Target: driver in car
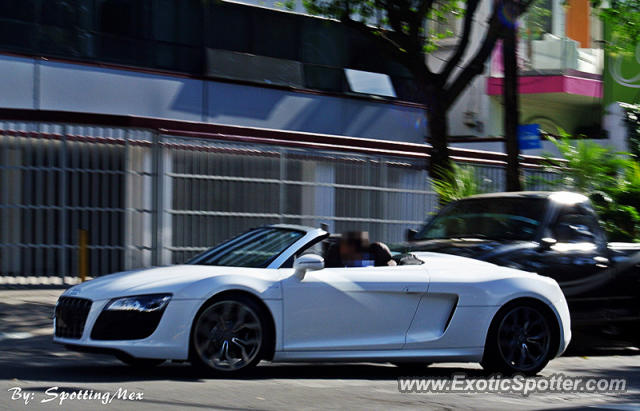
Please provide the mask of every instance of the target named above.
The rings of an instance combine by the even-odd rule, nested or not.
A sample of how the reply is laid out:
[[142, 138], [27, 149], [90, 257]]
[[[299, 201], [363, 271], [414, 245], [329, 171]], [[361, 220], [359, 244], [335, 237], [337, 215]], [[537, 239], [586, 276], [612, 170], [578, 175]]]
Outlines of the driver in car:
[[341, 238], [339, 242], [329, 247], [327, 254], [326, 263], [326, 267], [356, 267], [379, 266], [395, 266], [396, 262], [392, 259], [392, 255], [388, 247], [382, 242], [369, 243], [369, 232], [355, 231], [345, 233]]

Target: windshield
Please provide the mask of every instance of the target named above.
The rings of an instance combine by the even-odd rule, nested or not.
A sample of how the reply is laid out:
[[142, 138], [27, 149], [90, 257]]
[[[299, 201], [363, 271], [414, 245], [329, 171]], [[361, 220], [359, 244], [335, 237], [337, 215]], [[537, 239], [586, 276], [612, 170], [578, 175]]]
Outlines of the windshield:
[[474, 238], [504, 240], [522, 240], [529, 241], [534, 239], [545, 212], [546, 198], [497, 198], [495, 199], [482, 199], [462, 200], [446, 208], [416, 234], [415, 239], [420, 240], [456, 238]]
[[301, 231], [270, 227], [265, 227], [252, 230], [225, 242], [213, 248], [202, 253], [188, 261], [187, 264], [243, 267], [265, 268], [284, 251], [305, 234]]

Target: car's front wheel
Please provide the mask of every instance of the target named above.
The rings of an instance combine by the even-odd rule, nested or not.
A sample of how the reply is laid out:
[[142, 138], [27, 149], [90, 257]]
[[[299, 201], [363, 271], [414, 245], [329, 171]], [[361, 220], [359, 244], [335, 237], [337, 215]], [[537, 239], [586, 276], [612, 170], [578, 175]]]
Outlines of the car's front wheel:
[[488, 336], [483, 359], [481, 364], [487, 371], [504, 373], [509, 375], [520, 373], [527, 375], [534, 375], [544, 368], [553, 356], [556, 345], [554, 341], [554, 325], [549, 315], [536, 304], [525, 302], [519, 302], [505, 307], [498, 313], [491, 326]]
[[243, 295], [237, 295], [214, 300], [198, 313], [195, 319], [192, 331], [191, 346], [191, 361], [195, 366], [219, 373], [239, 373], [255, 366], [264, 355], [269, 331], [264, 311], [253, 299]]

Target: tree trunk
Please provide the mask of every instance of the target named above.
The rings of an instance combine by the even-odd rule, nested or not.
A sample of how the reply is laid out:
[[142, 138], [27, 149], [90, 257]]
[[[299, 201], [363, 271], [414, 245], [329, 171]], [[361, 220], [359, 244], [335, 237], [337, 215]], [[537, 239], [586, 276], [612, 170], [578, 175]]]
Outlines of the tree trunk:
[[[444, 104], [444, 99], [435, 97], [428, 106], [426, 115], [427, 119], [427, 124], [430, 136], [427, 140], [432, 147], [429, 165], [429, 173], [431, 177], [437, 177], [440, 169], [450, 169], [451, 165], [449, 157], [448, 138], [447, 110]], [[437, 96], [435, 93], [431, 96]]]
[[518, 138], [519, 112], [517, 49], [516, 27], [515, 25], [504, 31], [503, 47], [504, 85], [503, 89], [504, 111], [504, 132], [507, 157], [506, 178], [506, 191], [521, 191], [522, 189], [519, 162], [519, 156], [520, 152]]

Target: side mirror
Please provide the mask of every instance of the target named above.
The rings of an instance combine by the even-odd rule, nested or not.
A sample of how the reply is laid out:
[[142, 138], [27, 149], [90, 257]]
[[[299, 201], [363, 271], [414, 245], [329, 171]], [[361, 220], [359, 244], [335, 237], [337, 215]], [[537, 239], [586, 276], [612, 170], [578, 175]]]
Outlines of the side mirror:
[[415, 240], [415, 238], [417, 234], [417, 230], [413, 229], [407, 229], [406, 232], [406, 240], [410, 242]]
[[558, 241], [553, 238], [547, 237], [543, 237], [540, 241], [538, 249], [541, 252], [550, 250], [557, 242]]
[[306, 254], [296, 259], [294, 262], [295, 275], [301, 280], [303, 280], [307, 270], [320, 270], [324, 268], [324, 261], [323, 257], [313, 254]]

